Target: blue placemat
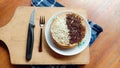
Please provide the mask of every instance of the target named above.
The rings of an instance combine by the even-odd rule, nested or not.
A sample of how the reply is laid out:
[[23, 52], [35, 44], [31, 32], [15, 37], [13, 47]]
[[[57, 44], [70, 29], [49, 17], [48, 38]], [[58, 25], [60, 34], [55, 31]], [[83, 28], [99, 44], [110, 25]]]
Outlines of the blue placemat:
[[[57, 2], [55, 1], [57, 0], [32, 0], [31, 6], [32, 4], [32, 6], [41, 7], [65, 7], [63, 5]], [[102, 27], [96, 24], [92, 21], [88, 20], [89, 25], [90, 23], [91, 31], [91, 39], [89, 43], [89, 46], [91, 46], [91, 45], [99, 35], [103, 30]], [[37, 66], [32, 66], [32, 68], [77, 68], [77, 65], [35, 65]]]

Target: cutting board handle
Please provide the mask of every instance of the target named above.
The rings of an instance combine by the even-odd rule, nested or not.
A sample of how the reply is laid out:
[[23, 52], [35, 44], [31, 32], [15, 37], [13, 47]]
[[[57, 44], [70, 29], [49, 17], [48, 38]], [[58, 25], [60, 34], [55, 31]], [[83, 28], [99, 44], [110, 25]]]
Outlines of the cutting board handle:
[[[9, 46], [8, 41], [9, 40], [11, 39], [10, 35], [11, 37], [11, 29], [16, 29], [13, 27], [15, 22], [13, 22], [15, 18], [17, 13], [15, 12], [11, 20], [5, 25], [1, 27], [0, 28], [0, 46], [3, 47], [8, 53], [10, 58], [10, 46], [9, 48], [8, 44]], [[19, 6], [16, 10], [16, 11], [20, 11], [18, 10], [19, 8]]]
[[[10, 22], [9, 21], [9, 23], [5, 25], [1, 27], [0, 28], [0, 47], [4, 48], [8, 53], [10, 58], [9, 46], [8, 48], [7, 44], [6, 39], [7, 41], [9, 36], [10, 37], [9, 27], [10, 25], [9, 26]], [[7, 29], [7, 27], [8, 27], [8, 28]]]
[[11, 34], [9, 30], [10, 28], [9, 29], [10, 25], [8, 25], [12, 22], [10, 22], [4, 26], [0, 27], [0, 43], [1, 47], [3, 47], [8, 53], [10, 57], [10, 55], [9, 48], [7, 44], [7, 40], [10, 39], [10, 34]]

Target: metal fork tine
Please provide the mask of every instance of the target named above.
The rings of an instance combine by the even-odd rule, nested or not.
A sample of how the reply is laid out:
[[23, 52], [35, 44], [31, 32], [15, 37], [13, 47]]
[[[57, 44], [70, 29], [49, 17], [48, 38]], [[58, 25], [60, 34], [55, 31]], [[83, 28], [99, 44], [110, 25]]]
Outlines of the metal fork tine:
[[43, 15], [42, 20], [42, 24], [46, 23], [45, 22], [45, 17]]
[[42, 25], [44, 22], [44, 17], [42, 17]]
[[45, 24], [45, 17], [44, 15], [44, 20], [43, 24]]
[[39, 24], [41, 24], [41, 15], [40, 17]]
[[43, 16], [40, 16], [40, 25], [43, 24]]
[[41, 18], [41, 25], [43, 21], [42, 15]]

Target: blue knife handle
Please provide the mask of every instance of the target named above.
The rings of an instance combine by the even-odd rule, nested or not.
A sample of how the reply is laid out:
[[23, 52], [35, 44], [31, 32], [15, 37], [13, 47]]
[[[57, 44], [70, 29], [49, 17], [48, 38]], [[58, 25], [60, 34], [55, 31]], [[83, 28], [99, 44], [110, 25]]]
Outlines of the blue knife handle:
[[35, 25], [31, 24], [29, 24], [28, 30], [27, 43], [26, 56], [26, 60], [29, 61], [31, 59], [32, 55], [33, 46], [34, 40], [34, 29]]

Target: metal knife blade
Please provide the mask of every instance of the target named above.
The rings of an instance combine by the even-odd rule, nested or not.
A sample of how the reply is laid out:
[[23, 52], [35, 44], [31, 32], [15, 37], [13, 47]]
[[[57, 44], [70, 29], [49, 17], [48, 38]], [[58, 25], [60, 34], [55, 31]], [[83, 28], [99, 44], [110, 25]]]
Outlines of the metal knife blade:
[[27, 42], [26, 53], [26, 59], [27, 61], [31, 60], [33, 48], [34, 40], [34, 26], [35, 28], [34, 20], [35, 12], [35, 8], [32, 12], [31, 16], [30, 17], [30, 22], [28, 28]]

